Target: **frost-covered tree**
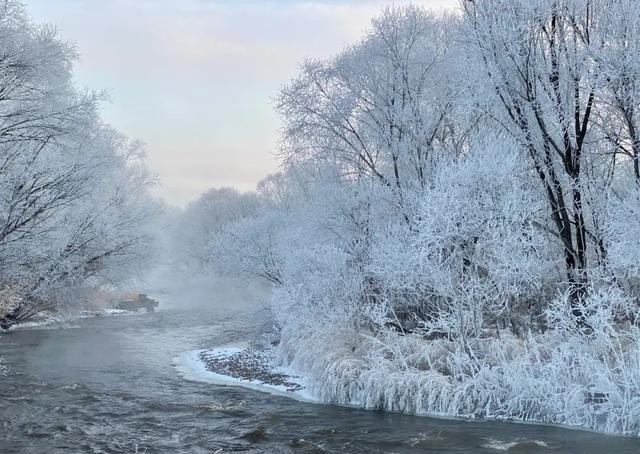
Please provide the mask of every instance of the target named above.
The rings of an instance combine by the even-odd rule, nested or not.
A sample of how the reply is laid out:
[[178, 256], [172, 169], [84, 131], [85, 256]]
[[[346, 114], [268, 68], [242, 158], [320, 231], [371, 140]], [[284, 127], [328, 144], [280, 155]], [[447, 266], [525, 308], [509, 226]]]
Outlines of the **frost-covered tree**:
[[174, 214], [169, 222], [170, 226], [169, 242], [172, 267], [180, 269], [186, 274], [193, 274], [210, 273], [213, 269], [212, 252], [211, 243], [219, 232], [231, 224], [253, 215], [259, 211], [261, 204], [258, 196], [254, 193], [242, 193], [230, 188], [208, 190], [183, 210]]
[[389, 8], [376, 18], [363, 40], [331, 59], [307, 61], [298, 77], [283, 88], [276, 107], [283, 120], [281, 156], [284, 170], [259, 184], [260, 210], [214, 231], [210, 258], [220, 272], [263, 277], [272, 284], [272, 308], [281, 338], [277, 350], [280, 360], [307, 373], [312, 390], [327, 401], [407, 412], [518, 419], [576, 425], [614, 433], [640, 434], [640, 388], [634, 378], [639, 372], [640, 245], [638, 163], [639, 18], [637, 1], [625, 0], [463, 0], [459, 16], [436, 16], [416, 7]]
[[457, 83], [461, 75], [454, 70], [461, 56], [457, 49], [452, 35], [458, 26], [456, 17], [436, 17], [421, 8], [412, 6], [405, 8], [389, 8], [372, 23], [372, 29], [362, 41], [333, 59], [323, 61], [309, 60], [304, 65], [300, 76], [287, 85], [279, 97], [277, 107], [284, 121], [282, 156], [285, 162], [316, 160], [334, 163], [345, 175], [354, 178], [368, 177], [393, 189], [395, 202], [400, 213], [408, 220], [411, 215], [410, 193], [428, 185], [434, 162], [444, 153], [463, 154], [468, 133], [477, 125], [478, 119], [466, 106], [463, 94], [465, 86]]
[[606, 215], [601, 198], [629, 179], [626, 163], [631, 160], [636, 169], [637, 121], [634, 107], [637, 100], [638, 71], [636, 67], [638, 59], [633, 47], [639, 33], [637, 2], [577, 0], [545, 0], [523, 1], [479, 0], [463, 2], [467, 29], [465, 37], [470, 39], [481, 63], [480, 72], [494, 90], [497, 121], [528, 150], [522, 164], [538, 175], [540, 188], [548, 203], [549, 227], [563, 247], [567, 280], [575, 298], [580, 298], [589, 279], [589, 269], [607, 267], [607, 246], [603, 233]]
[[119, 283], [131, 277], [131, 272], [148, 252], [150, 231], [145, 229], [147, 216], [152, 214], [155, 205], [147, 191], [153, 181], [141, 162], [139, 144], [131, 143], [102, 122], [97, 111], [100, 95], [80, 92], [72, 85], [72, 69], [75, 58], [74, 48], [59, 39], [53, 27], [35, 25], [28, 18], [19, 2], [8, 0], [0, 5], [0, 297], [0, 327], [5, 328], [24, 318], [70, 306], [74, 291]]
[[602, 113], [598, 119], [604, 135], [613, 145], [612, 159], [619, 164], [630, 162], [636, 182], [640, 182], [640, 113], [638, 109], [640, 98], [640, 3], [630, 0], [615, 1], [611, 8], [599, 14], [601, 33], [607, 40], [594, 50], [594, 58], [605, 82], [605, 92], [600, 100]]

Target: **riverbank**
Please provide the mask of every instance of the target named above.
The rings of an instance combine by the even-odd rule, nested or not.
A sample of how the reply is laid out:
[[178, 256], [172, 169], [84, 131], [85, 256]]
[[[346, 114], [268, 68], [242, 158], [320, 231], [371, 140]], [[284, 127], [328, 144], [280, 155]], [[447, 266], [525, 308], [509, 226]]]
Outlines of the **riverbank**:
[[321, 403], [320, 399], [312, 394], [305, 379], [290, 368], [276, 366], [273, 351], [258, 351], [243, 345], [236, 345], [210, 349], [199, 349], [184, 353], [174, 359], [174, 364], [180, 375], [186, 380], [202, 382], [225, 386], [236, 386], [287, 397], [304, 402]]
[[[221, 385], [241, 387], [283, 396], [302, 401], [449, 419], [457, 419], [512, 422], [555, 427], [637, 438], [637, 416], [620, 408], [617, 397], [610, 390], [607, 394], [581, 390], [576, 379], [553, 382], [559, 377], [551, 374], [551, 362], [547, 356], [546, 365], [538, 362], [534, 372], [531, 362], [524, 371], [520, 362], [514, 360], [509, 367], [498, 364], [478, 370], [475, 375], [463, 377], [447, 377], [435, 370], [418, 370], [413, 368], [391, 367], [393, 362], [390, 357], [385, 361], [372, 361], [373, 355], [363, 353], [361, 344], [332, 356], [328, 351], [324, 357], [316, 359], [310, 374], [301, 373], [302, 368], [280, 367], [273, 351], [260, 352], [241, 346], [191, 351], [175, 359], [174, 364], [185, 379]], [[530, 354], [547, 353], [542, 346], [520, 343], [507, 347], [523, 356], [528, 347]], [[491, 342], [487, 349], [499, 351], [500, 347], [497, 342]], [[574, 382], [575, 387], [564, 387], [570, 381]], [[503, 339], [501, 348], [510, 343]], [[589, 382], [596, 382], [595, 374]]]
[[39, 317], [16, 323], [3, 332], [13, 331], [23, 329], [31, 329], [55, 327], [55, 328], [68, 326], [74, 321], [88, 318], [103, 317], [110, 317], [134, 315], [146, 312], [144, 311], [129, 311], [112, 308], [107, 308], [99, 310], [84, 311], [74, 314], [58, 314]]

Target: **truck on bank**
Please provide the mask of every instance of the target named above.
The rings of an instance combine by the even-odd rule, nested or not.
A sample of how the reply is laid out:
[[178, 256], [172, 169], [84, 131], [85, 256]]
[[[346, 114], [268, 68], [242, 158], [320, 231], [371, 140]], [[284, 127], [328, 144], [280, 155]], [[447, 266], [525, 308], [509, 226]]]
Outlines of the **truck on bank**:
[[159, 305], [159, 302], [153, 299], [149, 298], [146, 294], [140, 293], [135, 293], [127, 295], [117, 303], [116, 308], [117, 309], [129, 311], [137, 311], [144, 308], [147, 312], [154, 312], [156, 307]]

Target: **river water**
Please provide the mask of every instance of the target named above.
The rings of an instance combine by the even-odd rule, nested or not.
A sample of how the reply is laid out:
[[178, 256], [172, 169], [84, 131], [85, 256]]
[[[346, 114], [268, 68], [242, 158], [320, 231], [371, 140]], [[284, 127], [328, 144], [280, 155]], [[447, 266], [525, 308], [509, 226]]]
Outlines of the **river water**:
[[613, 454], [640, 453], [640, 441], [548, 427], [488, 422], [451, 421], [303, 403], [250, 390], [186, 381], [175, 370], [172, 359], [186, 351], [246, 340], [254, 333], [255, 319], [245, 312], [169, 310], [152, 314], [85, 319], [73, 322], [73, 327], [50, 329], [20, 329], [0, 336], [0, 351], [11, 367], [8, 377], [0, 378], [0, 453], [217, 453], [238, 452], [261, 453], [504, 453]]

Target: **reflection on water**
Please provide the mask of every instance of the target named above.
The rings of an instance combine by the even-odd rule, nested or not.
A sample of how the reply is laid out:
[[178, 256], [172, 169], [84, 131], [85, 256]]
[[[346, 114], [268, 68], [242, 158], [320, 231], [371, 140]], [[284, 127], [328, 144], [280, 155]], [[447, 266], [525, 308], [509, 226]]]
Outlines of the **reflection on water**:
[[0, 380], [0, 453], [183, 453], [247, 452], [264, 453], [488, 453], [635, 454], [640, 452], [640, 441], [545, 427], [510, 424], [449, 421], [302, 403], [287, 399], [246, 390], [185, 381], [178, 376], [172, 365], [173, 358], [184, 351], [245, 340], [251, 337], [256, 320], [244, 313], [230, 314], [227, 309], [223, 312], [172, 311], [123, 317], [88, 319], [74, 322], [75, 328], [19, 330], [0, 337], [0, 349], [11, 365], [10, 376]]

